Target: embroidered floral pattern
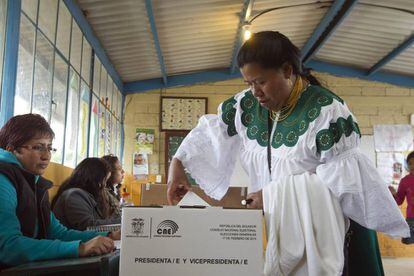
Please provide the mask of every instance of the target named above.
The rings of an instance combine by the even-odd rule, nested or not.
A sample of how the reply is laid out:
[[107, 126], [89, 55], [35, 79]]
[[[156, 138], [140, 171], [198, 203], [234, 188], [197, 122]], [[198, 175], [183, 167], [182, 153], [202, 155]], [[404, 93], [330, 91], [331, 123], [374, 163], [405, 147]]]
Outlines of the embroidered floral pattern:
[[306, 132], [310, 123], [314, 121], [320, 114], [322, 106], [331, 105], [334, 99], [343, 104], [343, 100], [328, 90], [318, 86], [309, 86], [302, 94], [295, 108], [288, 118], [278, 123], [272, 141], [272, 147], [277, 148], [283, 145], [288, 147], [292, 147], [296, 145], [300, 136]]
[[[302, 94], [296, 106], [291, 114], [284, 120], [277, 123], [276, 129], [271, 142], [272, 148], [278, 148], [283, 145], [288, 147], [292, 147], [296, 145], [300, 136], [304, 134], [309, 128], [309, 124], [315, 120], [320, 114], [322, 107], [330, 105], [335, 100], [343, 104], [343, 100], [328, 90], [318, 86], [309, 86]], [[246, 132], [247, 136], [250, 140], [256, 140], [259, 145], [266, 147], [268, 142], [269, 136], [268, 123], [269, 113], [267, 109], [261, 106], [257, 100], [253, 95], [251, 91], [247, 91], [239, 103], [242, 110], [241, 119], [243, 125], [247, 128]], [[234, 123], [236, 110], [234, 106], [237, 102], [233, 97], [222, 104], [222, 119], [227, 126], [227, 133], [232, 136], [237, 134]]]
[[353, 133], [351, 132], [356, 132], [360, 137], [361, 135], [359, 128], [357, 124], [353, 119], [350, 114], [347, 119], [342, 117], [338, 118], [336, 122], [330, 124], [329, 128], [322, 130], [318, 132], [316, 137], [317, 151], [319, 152], [329, 150], [336, 143], [341, 139], [342, 135], [348, 137]]
[[269, 137], [268, 126], [268, 117], [269, 115], [268, 110], [262, 107], [257, 100], [253, 95], [251, 91], [247, 91], [241, 101], [240, 105], [243, 112], [241, 117], [242, 123], [247, 129], [247, 134], [248, 138], [252, 140], [256, 140], [261, 146], [267, 146]]
[[235, 125], [235, 120], [236, 108], [234, 108], [234, 106], [237, 102], [234, 97], [233, 97], [223, 102], [221, 109], [222, 109], [222, 119], [224, 123], [228, 126], [227, 128], [227, 132], [230, 137], [236, 135], [237, 133]]

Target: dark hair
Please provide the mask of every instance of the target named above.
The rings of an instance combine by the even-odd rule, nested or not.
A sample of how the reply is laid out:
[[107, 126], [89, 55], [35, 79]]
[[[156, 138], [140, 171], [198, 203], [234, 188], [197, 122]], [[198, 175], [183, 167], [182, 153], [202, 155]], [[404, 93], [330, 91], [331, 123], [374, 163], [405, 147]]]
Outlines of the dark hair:
[[314, 85], [321, 85], [317, 78], [310, 73], [310, 69], [303, 68], [300, 50], [284, 35], [278, 32], [272, 31], [262, 31], [254, 34], [243, 44], [238, 53], [237, 60], [239, 68], [240, 68], [249, 63], [256, 63], [266, 69], [278, 69], [282, 67], [282, 65], [286, 63], [292, 66], [294, 74], [302, 76]]
[[407, 163], [408, 163], [411, 158], [414, 158], [414, 151], [413, 151], [408, 154], [406, 159]]
[[[117, 163], [120, 162], [117, 156], [110, 154], [111, 155], [106, 155], [101, 158], [109, 165], [111, 171], [111, 175], [107, 182], [106, 187], [112, 189], [113, 189], [114, 180], [116, 171], [117, 171]], [[117, 184], [119, 184], [118, 182]]]
[[81, 162], [79, 163], [73, 171], [70, 177], [63, 182], [61, 186], [60, 186], [56, 195], [52, 201], [52, 208], [63, 193], [65, 191], [71, 188], [79, 188], [84, 190], [92, 194], [102, 211], [106, 218], [110, 217], [109, 210], [109, 205], [105, 190], [105, 185], [104, 181], [106, 176], [110, 173], [110, 168], [108, 164], [104, 161], [99, 158], [86, 158]]
[[0, 147], [4, 149], [9, 146], [13, 149], [16, 149], [23, 145], [30, 140], [34, 138], [41, 137], [46, 137], [54, 138], [54, 133], [47, 121], [41, 116], [37, 114], [25, 114], [15, 116], [9, 119], [6, 123], [0, 130]]

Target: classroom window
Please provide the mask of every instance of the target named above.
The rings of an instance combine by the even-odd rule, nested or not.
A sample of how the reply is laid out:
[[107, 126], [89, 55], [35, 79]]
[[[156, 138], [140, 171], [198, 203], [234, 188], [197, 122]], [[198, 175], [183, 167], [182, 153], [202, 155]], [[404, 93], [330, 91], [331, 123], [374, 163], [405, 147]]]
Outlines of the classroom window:
[[104, 67], [102, 65], [101, 70], [101, 74], [100, 81], [101, 79], [100, 88], [100, 96], [101, 100], [105, 105], [106, 98], [107, 84], [107, 80], [108, 76]]
[[100, 87], [100, 78], [101, 64], [97, 56], [95, 54], [94, 59], [94, 66], [93, 83], [93, 89], [94, 93], [98, 96], [99, 99], [100, 95], [99, 93]]
[[120, 92], [118, 92], [118, 117], [121, 121], [122, 117], [122, 104], [123, 104], [122, 100], [122, 96]]
[[73, 19], [72, 21], [72, 31], [70, 57], [70, 62], [77, 72], [79, 74], [81, 71], [81, 65], [82, 45], [82, 33], [79, 27]]
[[39, 10], [38, 25], [48, 39], [54, 43], [55, 42], [56, 24], [57, 16], [58, 2], [60, 1], [52, 0], [40, 0], [39, 5]]
[[117, 119], [118, 117], [119, 119], [118, 112], [118, 91], [116, 85], [114, 85], [113, 95], [112, 106], [113, 113]]
[[52, 106], [51, 111], [51, 126], [55, 134], [55, 138], [53, 143], [55, 148], [58, 149], [56, 153], [52, 155], [52, 161], [58, 163], [62, 163], [63, 159], [63, 147], [64, 143], [65, 123], [67, 86], [68, 74], [68, 70], [69, 66], [60, 55], [56, 53], [55, 56], [55, 60], [53, 86]]
[[106, 123], [105, 108], [103, 104], [101, 102], [99, 105], [99, 133], [98, 152], [98, 156], [102, 156], [105, 155], [105, 140], [107, 135], [106, 134]]
[[[57, 153], [52, 156], [52, 161], [73, 167], [87, 156], [100, 156], [110, 153], [119, 153], [119, 143], [116, 131], [120, 112], [119, 108], [118, 90], [98, 56], [94, 54], [93, 48], [82, 32], [81, 28], [72, 16], [63, 0], [22, 0], [22, 6], [19, 39], [19, 46], [14, 111], [15, 115], [29, 113], [37, 113], [43, 116], [50, 124], [55, 133], [54, 145], [57, 149]], [[2, 52], [4, 41], [4, 26], [5, 15], [0, 13], [0, 62], [2, 58]], [[0, 0], [1, 12], [5, 11], [6, 0]]]
[[52, 87], [53, 66], [54, 50], [52, 46], [48, 41], [44, 35], [38, 31], [37, 37], [36, 48], [35, 62], [34, 75], [33, 88], [32, 113], [36, 113], [42, 115], [45, 119], [49, 121], [50, 113], [50, 107]]
[[89, 157], [98, 157], [99, 134], [99, 99], [94, 95], [92, 96], [91, 113], [90, 127], [89, 146]]
[[87, 157], [88, 134], [89, 115], [90, 97], [90, 93], [88, 85], [82, 80], [81, 87], [80, 103], [79, 110], [79, 130], [78, 137], [77, 156], [78, 164], [80, 160], [82, 160]]
[[83, 79], [84, 79], [88, 86], [90, 85], [90, 78], [91, 62], [91, 58], [92, 52], [91, 47], [89, 43], [86, 39], [87, 38], [83, 37], [82, 60], [82, 64], [81, 75]]
[[118, 140], [117, 147], [117, 151], [118, 149], [117, 155], [120, 156], [121, 156], [121, 140], [122, 126], [120, 122], [118, 120], [117, 122], [117, 126], [118, 124], [117, 131], [117, 142]]
[[71, 17], [70, 13], [65, 5], [61, 2], [60, 1], [58, 17], [58, 22], [56, 38], [56, 44], [57, 48], [63, 55], [68, 61], [69, 59], [70, 44], [71, 32]]
[[64, 165], [70, 167], [75, 167], [76, 165], [78, 132], [79, 106], [79, 91], [80, 79], [78, 74], [71, 67], [70, 71], [69, 82], [69, 87], [67, 115], [66, 123], [65, 144]]
[[37, 21], [38, 2], [38, 0], [22, 0], [22, 9], [25, 13], [31, 20], [32, 21], [36, 23]]
[[112, 135], [111, 137], [112, 132], [111, 127], [112, 129], [111, 118], [112, 120], [110, 112], [107, 109], [105, 112], [105, 124], [106, 122], [105, 131], [106, 136], [105, 139], [105, 154], [110, 154], [111, 152], [111, 145]]
[[14, 113], [15, 115], [27, 113], [31, 112], [32, 88], [32, 82], [34, 58], [35, 36], [36, 30], [34, 26], [24, 14], [21, 15], [19, 42], [18, 63], [16, 81], [16, 86], [14, 106]]

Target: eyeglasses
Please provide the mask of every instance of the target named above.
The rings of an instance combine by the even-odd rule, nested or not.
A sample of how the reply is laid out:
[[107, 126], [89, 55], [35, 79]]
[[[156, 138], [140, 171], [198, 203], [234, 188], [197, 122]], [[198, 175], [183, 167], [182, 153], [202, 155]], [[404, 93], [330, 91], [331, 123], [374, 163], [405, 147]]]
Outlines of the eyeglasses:
[[28, 145], [22, 145], [21, 148], [26, 148], [26, 149], [35, 151], [41, 153], [47, 152], [50, 153], [54, 153], [58, 150], [55, 148], [50, 147], [52, 146], [35, 145], [34, 146]]

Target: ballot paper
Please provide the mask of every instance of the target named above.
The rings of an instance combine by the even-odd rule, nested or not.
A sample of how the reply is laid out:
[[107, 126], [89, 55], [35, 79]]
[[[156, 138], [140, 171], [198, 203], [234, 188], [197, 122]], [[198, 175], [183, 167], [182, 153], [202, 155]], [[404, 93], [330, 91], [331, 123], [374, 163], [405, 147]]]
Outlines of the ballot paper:
[[191, 191], [188, 191], [177, 205], [180, 206], [210, 206], [210, 205], [195, 193]]
[[121, 249], [121, 240], [114, 240], [114, 244], [116, 249]]

